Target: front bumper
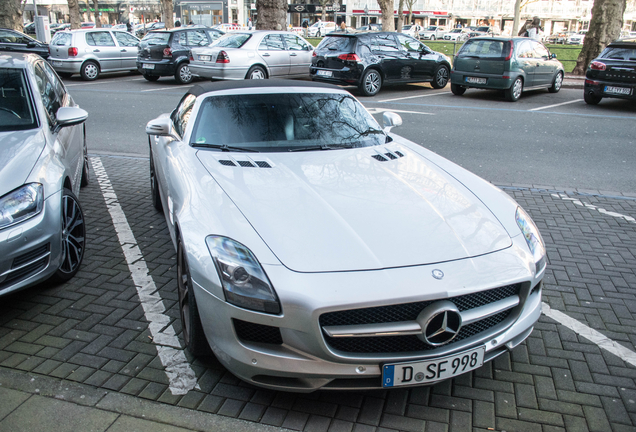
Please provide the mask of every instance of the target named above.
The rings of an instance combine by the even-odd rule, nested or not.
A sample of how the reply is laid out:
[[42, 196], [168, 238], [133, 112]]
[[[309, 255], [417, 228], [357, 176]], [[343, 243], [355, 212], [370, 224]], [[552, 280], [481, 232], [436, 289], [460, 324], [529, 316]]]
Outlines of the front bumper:
[[[510, 88], [518, 75], [513, 75], [510, 73], [505, 73], [508, 78], [504, 78], [504, 75], [496, 74], [498, 75], [491, 74], [477, 73], [452, 70], [451, 73], [451, 84], [462, 86], [468, 88], [493, 89], [505, 90]], [[486, 84], [478, 84], [465, 82], [467, 77], [486, 78], [487, 80]]]
[[[290, 271], [282, 266], [264, 265], [265, 270], [273, 284], [281, 301], [283, 311], [279, 316], [250, 311], [232, 305], [212, 293], [220, 291], [212, 274], [208, 280], [195, 280], [193, 284], [203, 327], [209, 343], [216, 356], [231, 372], [245, 381], [261, 387], [298, 392], [309, 392], [319, 389], [381, 389], [382, 364], [436, 359], [480, 346], [485, 346], [485, 362], [490, 360], [521, 343], [531, 332], [541, 313], [541, 275], [533, 275], [533, 265], [522, 250], [523, 237], [518, 236], [513, 246], [503, 251], [476, 258], [419, 267], [360, 272], [302, 274]], [[520, 284], [519, 303], [506, 320], [481, 333], [440, 347], [416, 352], [358, 352], [337, 350], [329, 343], [320, 323], [320, 317], [326, 313], [442, 299], [476, 293], [508, 284]], [[275, 331], [279, 339], [246, 336], [238, 324], [256, 327], [254, 331]], [[204, 266], [214, 271], [214, 264], [197, 263], [198, 271], [193, 270], [194, 257], [190, 262], [192, 274], [204, 274]], [[447, 277], [442, 280], [432, 280], [432, 269], [442, 270]]]
[[46, 199], [41, 213], [23, 222], [0, 231], [0, 295], [4, 295], [33, 285], [47, 279], [56, 272], [59, 267], [62, 249], [61, 233], [62, 229], [61, 212], [61, 191], [50, 196]]
[[[586, 78], [584, 85], [584, 94], [591, 94], [598, 97], [608, 98], [617, 98], [631, 100], [636, 100], [636, 84], [596, 80], [588, 78]], [[608, 87], [612, 87], [624, 89], [629, 89], [630, 94], [620, 94], [616, 92], [607, 91]]]

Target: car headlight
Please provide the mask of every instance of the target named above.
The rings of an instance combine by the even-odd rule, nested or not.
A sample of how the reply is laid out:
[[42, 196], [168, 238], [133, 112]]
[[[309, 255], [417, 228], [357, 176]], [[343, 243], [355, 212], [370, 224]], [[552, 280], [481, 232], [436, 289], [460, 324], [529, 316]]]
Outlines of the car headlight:
[[523, 235], [534, 258], [536, 273], [538, 273], [546, 266], [546, 252], [544, 243], [540, 234], [536, 226], [530, 217], [521, 207], [517, 207], [515, 218], [518, 225]]
[[0, 198], [0, 229], [16, 224], [32, 217], [40, 213], [43, 207], [43, 188], [42, 184], [36, 183], [31, 183], [22, 186], [16, 189]]
[[252, 253], [247, 247], [229, 238], [217, 236], [208, 236], [206, 240], [207, 245], [219, 273], [225, 295], [226, 301], [237, 306], [256, 311], [277, 314], [282, 311], [276, 294], [267, 276], [261, 266]]

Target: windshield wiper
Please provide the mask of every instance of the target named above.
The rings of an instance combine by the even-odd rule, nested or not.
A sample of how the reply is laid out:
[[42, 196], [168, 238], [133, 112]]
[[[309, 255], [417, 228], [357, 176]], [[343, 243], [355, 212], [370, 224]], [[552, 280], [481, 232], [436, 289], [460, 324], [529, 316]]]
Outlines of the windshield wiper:
[[[332, 150], [338, 147], [334, 147], [325, 145], [314, 145], [316, 146], [311, 146], [294, 148], [290, 148], [289, 151], [292, 152], [312, 151], [317, 150]], [[342, 148], [343, 147], [339, 147], [337, 148]]]
[[223, 144], [219, 144], [197, 143], [191, 143], [192, 147], [199, 148], [205, 148], [218, 149], [222, 151], [227, 151], [227, 152], [231, 151], [246, 152], [260, 152], [257, 150], [242, 147], [230, 146]]

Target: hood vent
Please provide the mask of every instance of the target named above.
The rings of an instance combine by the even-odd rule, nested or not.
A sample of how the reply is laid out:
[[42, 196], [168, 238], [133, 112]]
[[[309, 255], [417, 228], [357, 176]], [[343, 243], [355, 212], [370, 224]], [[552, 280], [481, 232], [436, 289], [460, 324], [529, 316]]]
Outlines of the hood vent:
[[238, 161], [239, 165], [242, 167], [254, 167], [256, 166], [249, 161]]
[[381, 162], [385, 162], [390, 160], [394, 160], [398, 158], [404, 157], [404, 154], [399, 151], [394, 151], [396, 152], [389, 152], [382, 154], [379, 153], [377, 154], [372, 155], [373, 158]]
[[228, 166], [237, 166], [237, 162], [241, 167], [248, 167], [252, 168], [256, 167], [263, 168], [273, 168], [267, 161], [253, 161], [255, 162], [244, 160], [235, 161], [231, 160], [218, 160], [221, 165]]
[[220, 163], [225, 166], [236, 166], [236, 165], [233, 161], [229, 160], [219, 160]]

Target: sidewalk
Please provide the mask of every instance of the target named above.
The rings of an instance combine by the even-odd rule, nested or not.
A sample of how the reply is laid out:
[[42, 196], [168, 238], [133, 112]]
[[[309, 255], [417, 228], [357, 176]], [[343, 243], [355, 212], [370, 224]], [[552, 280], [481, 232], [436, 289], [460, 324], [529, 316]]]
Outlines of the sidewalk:
[[92, 387], [82, 384], [0, 368], [0, 432], [160, 432], [214, 431], [253, 432], [257, 431], [272, 432], [286, 430], [281, 428], [250, 422], [169, 405]]
[[566, 73], [563, 81], [562, 88], [581, 88], [581, 90], [584, 86], [585, 76], [574, 75], [570, 73]]

